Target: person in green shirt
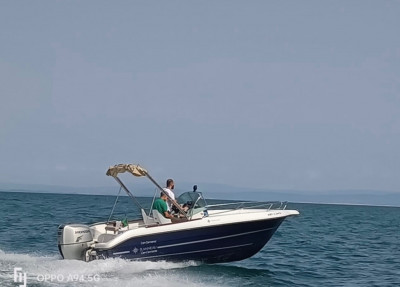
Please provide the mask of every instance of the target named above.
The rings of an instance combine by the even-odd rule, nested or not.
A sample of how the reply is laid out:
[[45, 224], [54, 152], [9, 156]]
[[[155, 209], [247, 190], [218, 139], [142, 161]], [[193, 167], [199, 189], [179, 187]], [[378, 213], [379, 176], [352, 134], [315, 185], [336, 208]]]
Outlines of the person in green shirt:
[[167, 199], [167, 195], [163, 192], [162, 191], [160, 198], [154, 201], [152, 209], [155, 209], [166, 218], [168, 218], [170, 219], [174, 217], [168, 212], [167, 202], [166, 204]]

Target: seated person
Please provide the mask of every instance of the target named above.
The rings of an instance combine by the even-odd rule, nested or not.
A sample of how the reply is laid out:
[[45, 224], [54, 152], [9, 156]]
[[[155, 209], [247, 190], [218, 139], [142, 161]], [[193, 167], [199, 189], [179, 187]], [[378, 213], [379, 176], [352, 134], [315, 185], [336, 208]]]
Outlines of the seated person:
[[176, 203], [175, 196], [174, 191], [173, 193], [174, 187], [174, 183], [173, 179], [168, 179], [166, 182], [166, 187], [164, 188], [163, 189], [165, 193], [169, 196], [169, 200], [168, 198], [166, 202], [167, 203], [167, 207], [169, 212], [173, 211], [174, 204], [172, 203]]
[[166, 204], [167, 198], [167, 196], [163, 191], [160, 196], [161, 197], [154, 201], [152, 208], [156, 210], [166, 218], [170, 218], [169, 219], [173, 218], [173, 217], [168, 210], [167, 203]]

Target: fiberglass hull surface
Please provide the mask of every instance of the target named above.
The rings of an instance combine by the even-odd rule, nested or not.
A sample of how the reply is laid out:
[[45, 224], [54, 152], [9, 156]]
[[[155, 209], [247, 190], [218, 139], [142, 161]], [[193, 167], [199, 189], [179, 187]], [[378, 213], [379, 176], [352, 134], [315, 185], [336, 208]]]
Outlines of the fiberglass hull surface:
[[149, 260], [154, 261], [158, 260], [179, 261], [200, 261], [206, 263], [218, 263], [242, 260], [252, 256], [262, 249], [272, 236], [285, 218], [285, 217], [220, 225], [216, 226], [204, 227], [188, 230], [183, 230], [151, 234], [129, 239], [113, 248], [105, 250], [96, 250], [99, 257], [108, 258], [116, 257], [133, 260]]

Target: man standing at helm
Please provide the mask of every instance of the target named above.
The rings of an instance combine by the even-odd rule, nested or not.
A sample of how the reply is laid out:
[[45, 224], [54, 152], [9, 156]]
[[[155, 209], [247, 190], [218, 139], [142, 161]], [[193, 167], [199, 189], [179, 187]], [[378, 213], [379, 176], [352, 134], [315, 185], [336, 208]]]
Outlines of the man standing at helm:
[[[166, 194], [174, 201], [175, 201], [175, 196], [173, 192], [174, 187], [174, 183], [173, 179], [168, 179], [166, 183], [166, 187], [164, 188], [163, 189]], [[168, 211], [172, 212], [172, 203], [169, 198], [167, 201]]]

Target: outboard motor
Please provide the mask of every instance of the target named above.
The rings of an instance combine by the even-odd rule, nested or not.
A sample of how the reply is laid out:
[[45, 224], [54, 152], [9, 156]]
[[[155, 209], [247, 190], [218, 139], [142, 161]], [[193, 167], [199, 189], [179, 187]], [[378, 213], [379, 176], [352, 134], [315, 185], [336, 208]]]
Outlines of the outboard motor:
[[91, 232], [89, 226], [81, 224], [70, 224], [68, 225], [60, 225], [58, 228], [58, 247], [60, 252], [64, 259], [68, 259], [85, 260], [85, 253], [88, 248], [93, 241], [93, 237]]

